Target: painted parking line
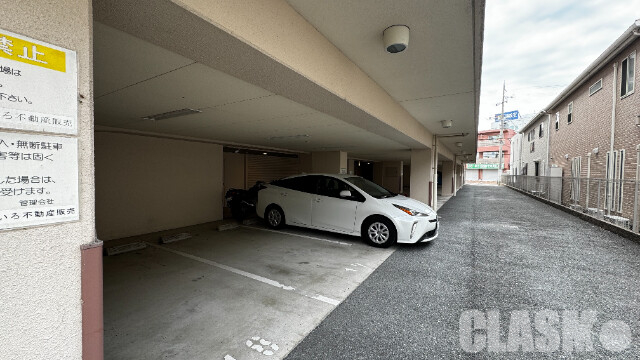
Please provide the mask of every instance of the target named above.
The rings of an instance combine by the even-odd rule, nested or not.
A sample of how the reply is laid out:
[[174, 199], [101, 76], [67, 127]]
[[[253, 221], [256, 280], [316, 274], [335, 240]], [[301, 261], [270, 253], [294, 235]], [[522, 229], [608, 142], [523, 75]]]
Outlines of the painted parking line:
[[340, 302], [340, 301], [318, 294], [312, 294], [305, 291], [299, 290], [292, 286], [285, 285], [271, 279], [235, 268], [210, 260], [193, 255], [184, 252], [148, 242], [147, 244], [152, 247], [159, 249], [209, 265], [231, 272], [238, 275], [243, 276], [280, 289], [293, 292], [297, 294], [335, 306], [337, 306]]
[[246, 228], [264, 231], [299, 237], [313, 240], [327, 242], [345, 246], [353, 246], [351, 245], [353, 244], [344, 242], [316, 237], [299, 234], [276, 230], [257, 227], [243, 225], [240, 227]]

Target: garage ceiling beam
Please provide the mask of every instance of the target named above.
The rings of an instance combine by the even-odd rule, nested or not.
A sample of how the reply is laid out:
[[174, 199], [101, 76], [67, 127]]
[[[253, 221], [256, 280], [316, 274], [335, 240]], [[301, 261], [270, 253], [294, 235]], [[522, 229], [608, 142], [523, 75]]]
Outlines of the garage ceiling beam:
[[[283, 1], [267, 2], [278, 9], [273, 10], [280, 16], [284, 13], [288, 18], [278, 19], [288, 25], [294, 23], [296, 29], [305, 32], [312, 31], [316, 34], [300, 34], [300, 43], [291, 46], [302, 45], [310, 36], [317, 44], [337, 53], [332, 53], [333, 58], [343, 56], [335, 62], [343, 68], [326, 68], [324, 75], [331, 76], [330, 72], [350, 74], [350, 77], [342, 80], [331, 78], [335, 83], [332, 89], [329, 83], [320, 84], [315, 74], [297, 72], [289, 64], [283, 63], [257, 46], [266, 44], [252, 44], [246, 39], [242, 40], [203, 18], [213, 16], [235, 18], [238, 26], [265, 27], [264, 31], [272, 31], [277, 24], [273, 16], [247, 19], [239, 15], [246, 14], [247, 9], [236, 2], [215, 2], [215, 7], [208, 2], [191, 1], [189, 6], [197, 9], [188, 10], [177, 4], [167, 0], [95, 0], [94, 5], [94, 19], [154, 44], [253, 84], [378, 135], [395, 141], [410, 148], [423, 148], [431, 146], [431, 134], [400, 105], [347, 58]], [[354, 81], [358, 84], [366, 84], [366, 89], [350, 86]], [[204, 13], [212, 9], [220, 10], [220, 14]]]

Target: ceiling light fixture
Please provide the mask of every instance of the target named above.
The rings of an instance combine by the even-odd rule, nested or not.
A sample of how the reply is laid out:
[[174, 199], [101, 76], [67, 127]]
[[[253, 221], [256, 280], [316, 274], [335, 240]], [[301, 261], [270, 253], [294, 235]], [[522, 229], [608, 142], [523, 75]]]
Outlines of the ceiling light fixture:
[[299, 134], [297, 135], [279, 136], [270, 137], [269, 140], [274, 140], [293, 139], [308, 138], [311, 136], [307, 134]]
[[385, 48], [387, 52], [392, 53], [398, 53], [404, 51], [408, 47], [409, 39], [409, 27], [405, 25], [393, 25], [383, 30], [383, 39]]
[[142, 119], [155, 121], [160, 120], [177, 117], [203, 112], [200, 110], [192, 109], [188, 108], [184, 108], [186, 109], [183, 109], [167, 112], [154, 115], [146, 116], [142, 117]]
[[444, 120], [440, 121], [443, 128], [448, 128], [452, 127], [452, 122], [453, 124], [452, 120]]
[[458, 147], [462, 147], [463, 145], [463, 143], [461, 142], [457, 142], [454, 144]]

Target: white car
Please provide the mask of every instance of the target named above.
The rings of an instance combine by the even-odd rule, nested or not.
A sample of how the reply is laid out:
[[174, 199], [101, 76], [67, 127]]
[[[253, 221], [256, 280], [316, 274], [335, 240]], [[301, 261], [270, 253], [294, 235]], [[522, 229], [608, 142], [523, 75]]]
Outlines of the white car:
[[361, 177], [350, 175], [305, 174], [274, 181], [258, 192], [257, 215], [265, 219], [271, 228], [281, 228], [286, 224], [352, 235], [360, 236], [371, 245], [379, 247], [387, 247], [397, 243], [412, 243], [432, 241], [438, 234], [438, 218], [435, 211], [424, 203], [393, 193], [374, 183]]

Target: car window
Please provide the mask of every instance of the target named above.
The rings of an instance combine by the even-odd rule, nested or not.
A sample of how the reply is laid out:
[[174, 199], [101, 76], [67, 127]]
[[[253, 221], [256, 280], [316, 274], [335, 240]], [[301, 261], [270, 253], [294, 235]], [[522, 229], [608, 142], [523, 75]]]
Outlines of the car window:
[[272, 184], [278, 186], [293, 190], [304, 192], [313, 193], [316, 191], [317, 185], [316, 186], [318, 176], [297, 176], [295, 177], [288, 178], [277, 180], [272, 182]]
[[319, 178], [317, 185], [317, 194], [331, 197], [340, 198], [340, 192], [344, 190], [350, 191], [352, 195], [348, 200], [364, 201], [364, 198], [357, 190], [346, 183], [338, 179], [330, 177], [323, 176]]
[[272, 182], [272, 184], [278, 186], [294, 190], [302, 191], [304, 182], [304, 176], [300, 177], [287, 178], [278, 180]]
[[394, 193], [368, 180], [361, 177], [349, 177], [344, 180], [354, 185], [371, 196], [378, 199], [391, 197], [398, 196]]

